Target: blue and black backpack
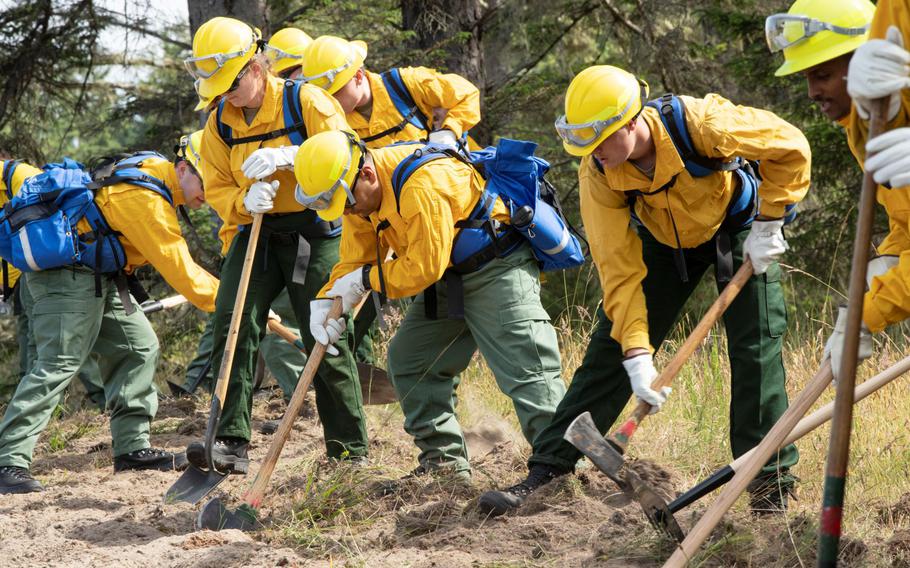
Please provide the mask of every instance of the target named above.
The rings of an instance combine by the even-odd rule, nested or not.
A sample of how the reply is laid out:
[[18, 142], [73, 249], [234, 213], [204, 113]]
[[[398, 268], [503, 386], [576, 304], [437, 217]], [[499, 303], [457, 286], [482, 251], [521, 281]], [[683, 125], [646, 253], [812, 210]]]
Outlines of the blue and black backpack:
[[[584, 253], [577, 237], [570, 232], [571, 227], [562, 210], [555, 189], [544, 177], [550, 166], [546, 161], [534, 155], [537, 143], [501, 138], [497, 145], [465, 155], [453, 148], [429, 145], [424, 146], [400, 162], [392, 173], [392, 188], [396, 197], [397, 208], [400, 213], [400, 195], [408, 179], [419, 168], [437, 159], [454, 158], [475, 168], [486, 181], [484, 191], [468, 218], [457, 222], [456, 227], [460, 229], [453, 242], [452, 263], [445, 276], [450, 294], [450, 317], [463, 317], [463, 307], [451, 299], [460, 295], [453, 287], [460, 288], [460, 276], [478, 270], [495, 258], [501, 258], [513, 252], [523, 242], [529, 242], [543, 272], [577, 267], [584, 263]], [[511, 225], [502, 224], [491, 216], [497, 198], [501, 199], [509, 210]], [[435, 304], [427, 297], [428, 314], [435, 315]], [[382, 222], [377, 230], [385, 228]]]
[[[738, 181], [728, 207], [726, 216], [717, 235], [718, 263], [717, 269], [718, 281], [727, 282], [732, 276], [732, 248], [729, 233], [749, 226], [758, 214], [758, 191], [761, 181], [758, 171], [758, 162], [752, 162], [740, 157], [735, 157], [731, 160], [705, 157], [697, 152], [687, 126], [685, 105], [682, 99], [669, 92], [645, 105], [657, 109], [661, 120], [684, 164], [685, 170], [694, 178], [704, 177], [720, 171], [732, 171]], [[637, 198], [644, 195], [653, 195], [667, 191], [675, 185], [676, 179], [675, 175], [670, 181], [651, 193], [635, 190], [625, 191], [633, 222], [640, 224], [634, 208]], [[688, 282], [688, 275], [680, 241], [674, 221], [673, 226], [676, 241], [675, 260], [682, 282]], [[787, 206], [786, 223], [791, 223], [796, 216], [796, 205]], [[594, 165], [603, 173], [603, 168], [595, 158]]]
[[[143, 160], [150, 157], [165, 158], [155, 152], [140, 152], [108, 164], [94, 180], [82, 164], [65, 157], [63, 163], [51, 163], [44, 166], [43, 172], [25, 180], [18, 193], [0, 211], [0, 256], [25, 273], [77, 265], [86, 266], [94, 271], [96, 279], [96, 294], [100, 296], [100, 276], [120, 274], [126, 262], [126, 254], [116, 231], [112, 230], [94, 199], [98, 189], [114, 184], [127, 183], [153, 191], [174, 205], [170, 189], [161, 181], [140, 170]], [[86, 219], [91, 231], [79, 234], [76, 227], [81, 219]]]
[[393, 68], [379, 74], [394, 106], [401, 117], [401, 121], [396, 125], [376, 134], [362, 138], [363, 142], [368, 143], [399, 132], [410, 124], [423, 131], [428, 135], [431, 127], [428, 117], [421, 111], [403, 80], [399, 68]]

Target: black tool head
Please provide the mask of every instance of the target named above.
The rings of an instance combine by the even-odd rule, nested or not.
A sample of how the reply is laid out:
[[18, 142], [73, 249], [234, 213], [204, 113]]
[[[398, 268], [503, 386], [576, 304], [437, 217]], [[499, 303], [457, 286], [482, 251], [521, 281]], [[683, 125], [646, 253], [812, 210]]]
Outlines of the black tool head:
[[251, 531], [256, 529], [258, 522], [256, 511], [249, 505], [244, 503], [234, 511], [228, 510], [220, 498], [213, 498], [198, 512], [195, 525], [197, 530], [205, 529], [215, 531], [226, 529], [236, 529], [244, 531]]

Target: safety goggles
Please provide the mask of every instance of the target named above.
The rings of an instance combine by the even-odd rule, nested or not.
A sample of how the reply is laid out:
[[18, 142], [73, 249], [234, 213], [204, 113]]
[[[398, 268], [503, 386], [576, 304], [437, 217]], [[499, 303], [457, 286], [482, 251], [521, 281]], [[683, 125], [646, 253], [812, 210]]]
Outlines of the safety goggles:
[[307, 83], [312, 83], [316, 86], [326, 88], [334, 84], [335, 79], [337, 75], [349, 68], [353, 65], [354, 61], [348, 58], [343, 65], [312, 76], [301, 75], [300, 80]]
[[849, 36], [859, 36], [868, 32], [869, 25], [858, 27], [842, 27], [805, 16], [786, 14], [775, 14], [766, 18], [765, 25], [766, 41], [771, 52], [776, 52], [792, 46], [805, 40], [823, 31], [829, 31], [837, 34]]
[[558, 134], [563, 141], [573, 146], [582, 147], [588, 146], [597, 140], [606, 129], [624, 118], [631, 108], [635, 98], [631, 97], [621, 112], [607, 119], [588, 122], [580, 124], [572, 124], [567, 121], [566, 115], [561, 115], [554, 124]]
[[240, 82], [245, 75], [248, 71], [250, 67], [250, 62], [248, 62], [241, 70], [236, 77], [230, 86], [225, 93], [230, 93], [238, 89], [240, 85]]
[[267, 44], [263, 46], [263, 51], [271, 62], [274, 63], [282, 59], [292, 59], [296, 60], [303, 59], [303, 54], [292, 54], [279, 48]]
[[[357, 201], [353, 193], [358, 181], [366, 157], [366, 148], [362, 141], [356, 139], [348, 134], [351, 151], [347, 162], [338, 180], [328, 189], [314, 196], [309, 196], [304, 193], [298, 183], [297, 190], [297, 199], [304, 207], [318, 211], [322, 211], [328, 209], [337, 190], [342, 187], [346, 194], [347, 203], [345, 205], [345, 209], [356, 206]], [[350, 186], [344, 181], [350, 171], [353, 161], [353, 147], [358, 147], [361, 153], [356, 174]]]
[[[207, 79], [218, 73], [230, 60], [243, 56], [253, 49], [257, 41], [254, 35], [246, 49], [227, 53], [217, 53], [204, 56], [189, 58], [184, 61], [185, 68], [195, 79]], [[209, 70], [205, 69], [210, 66], [213, 61], [215, 66]]]

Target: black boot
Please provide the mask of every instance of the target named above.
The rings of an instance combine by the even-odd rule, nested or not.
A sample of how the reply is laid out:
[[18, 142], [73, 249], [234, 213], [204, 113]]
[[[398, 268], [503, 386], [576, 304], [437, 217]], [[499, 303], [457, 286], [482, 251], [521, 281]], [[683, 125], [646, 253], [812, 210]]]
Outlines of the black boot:
[[526, 479], [520, 483], [501, 491], [500, 490], [486, 491], [479, 499], [478, 506], [481, 512], [489, 516], [498, 516], [521, 506], [530, 494], [560, 476], [565, 475], [567, 471], [546, 464], [532, 464]]
[[[248, 452], [248, 441], [240, 438], [226, 437], [216, 439], [212, 448], [212, 457], [215, 468], [222, 473], [243, 474], [247, 473], [249, 465]], [[186, 456], [190, 464], [202, 470], [208, 470], [209, 466], [205, 456], [205, 447], [203, 442], [193, 442], [187, 447]]]
[[750, 496], [750, 511], [755, 516], [762, 516], [772, 514], [781, 514], [786, 512], [788, 505], [788, 497], [795, 497], [794, 490], [795, 478], [791, 475], [784, 473], [776, 474], [761, 475], [755, 479], [747, 486]]
[[114, 471], [119, 472], [131, 470], [183, 471], [187, 466], [187, 460], [184, 453], [175, 454], [155, 448], [145, 448], [114, 457]]
[[27, 468], [12, 466], [0, 466], [0, 494], [13, 494], [45, 491], [41, 483], [33, 478]]

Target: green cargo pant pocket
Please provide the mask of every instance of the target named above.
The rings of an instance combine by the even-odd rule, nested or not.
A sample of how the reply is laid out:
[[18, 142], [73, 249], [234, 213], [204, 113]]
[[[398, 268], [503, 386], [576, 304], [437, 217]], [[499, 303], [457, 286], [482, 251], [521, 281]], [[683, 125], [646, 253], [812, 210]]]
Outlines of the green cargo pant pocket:
[[556, 333], [550, 322], [549, 314], [538, 304], [521, 304], [500, 309], [501, 332], [499, 337], [500, 353], [506, 359], [514, 374], [527, 375], [559, 370], [561, 366]]
[[773, 338], [781, 337], [787, 329], [787, 316], [781, 281], [781, 269], [778, 263], [773, 263], [764, 274], [759, 277], [764, 279], [763, 288], [762, 306], [765, 331]]

